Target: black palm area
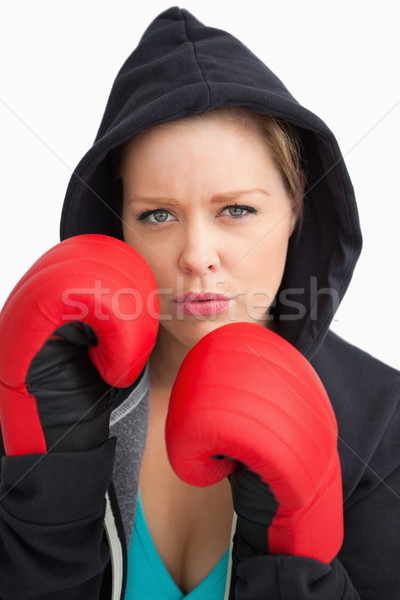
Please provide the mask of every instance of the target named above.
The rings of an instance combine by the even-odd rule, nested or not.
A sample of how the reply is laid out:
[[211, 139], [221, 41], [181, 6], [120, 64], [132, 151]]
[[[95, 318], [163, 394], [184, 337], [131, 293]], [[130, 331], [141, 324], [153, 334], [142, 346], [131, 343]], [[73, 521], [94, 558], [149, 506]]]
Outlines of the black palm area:
[[89, 347], [98, 345], [98, 338], [92, 327], [80, 321], [72, 321], [57, 328], [33, 360], [27, 373], [26, 386], [29, 393], [35, 397], [41, 422], [49, 452], [79, 451], [96, 447], [108, 438], [109, 430], [109, 415], [113, 407], [114, 389], [103, 380], [89, 357]]

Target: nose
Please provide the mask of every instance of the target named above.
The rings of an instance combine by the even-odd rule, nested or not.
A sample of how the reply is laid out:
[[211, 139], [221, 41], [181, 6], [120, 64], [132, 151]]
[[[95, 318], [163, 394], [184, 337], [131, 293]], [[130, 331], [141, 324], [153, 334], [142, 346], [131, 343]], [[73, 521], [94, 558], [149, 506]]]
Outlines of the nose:
[[210, 232], [205, 228], [196, 228], [196, 230], [188, 229], [183, 236], [181, 249], [179, 257], [179, 268], [183, 273], [201, 276], [207, 272], [214, 272], [218, 270], [220, 266], [220, 261], [219, 254], [216, 242]]

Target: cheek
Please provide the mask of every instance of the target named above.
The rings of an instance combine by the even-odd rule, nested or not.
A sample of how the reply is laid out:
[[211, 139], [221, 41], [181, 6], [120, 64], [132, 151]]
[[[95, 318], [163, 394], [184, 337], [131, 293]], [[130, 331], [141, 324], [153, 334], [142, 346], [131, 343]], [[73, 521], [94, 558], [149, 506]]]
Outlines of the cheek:
[[171, 308], [171, 299], [178, 295], [187, 291], [183, 285], [183, 280], [176, 268], [174, 258], [165, 247], [160, 249], [154, 248], [154, 253], [147, 251], [143, 256], [148, 263], [154, 275], [159, 292], [160, 308], [162, 312], [170, 312]]
[[158, 285], [162, 286], [162, 281], [168, 275], [171, 268], [173, 258], [170, 250], [165, 242], [160, 243], [157, 239], [149, 238], [146, 233], [141, 231], [137, 223], [129, 219], [129, 214], [125, 219], [123, 214], [123, 240], [137, 251], [146, 261], [150, 267], [156, 280]]
[[248, 272], [253, 281], [255, 287], [258, 281], [258, 287], [264, 287], [275, 294], [281, 282], [286, 262], [288, 243], [288, 236], [278, 236], [270, 233], [260, 242], [258, 246], [246, 256], [246, 262], [248, 265]]

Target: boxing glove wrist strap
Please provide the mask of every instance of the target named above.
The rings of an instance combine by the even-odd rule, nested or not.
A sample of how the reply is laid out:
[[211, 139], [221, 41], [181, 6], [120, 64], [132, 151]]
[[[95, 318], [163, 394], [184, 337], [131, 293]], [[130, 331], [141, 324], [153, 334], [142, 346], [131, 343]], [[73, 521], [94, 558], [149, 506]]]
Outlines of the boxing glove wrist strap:
[[100, 445], [109, 438], [109, 418], [113, 407], [111, 406], [100, 414], [88, 421], [82, 420], [72, 424], [48, 426], [44, 427], [43, 429], [47, 444], [48, 452], [56, 453], [67, 452], [77, 452], [92, 449]]

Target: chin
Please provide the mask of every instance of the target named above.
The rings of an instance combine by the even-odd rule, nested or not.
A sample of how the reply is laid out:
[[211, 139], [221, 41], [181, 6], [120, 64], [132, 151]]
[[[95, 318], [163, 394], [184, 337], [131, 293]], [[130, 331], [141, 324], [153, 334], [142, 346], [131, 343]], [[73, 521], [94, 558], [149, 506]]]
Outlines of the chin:
[[213, 315], [211, 318], [204, 317], [200, 318], [186, 317], [178, 320], [174, 318], [173, 320], [160, 322], [161, 326], [166, 336], [170, 338], [170, 344], [174, 340], [189, 350], [197, 344], [204, 336], [218, 328], [231, 323], [241, 322], [258, 324], [265, 327], [270, 327], [271, 322], [267, 317], [265, 312], [260, 312], [260, 316], [256, 315], [252, 319], [246, 312], [243, 314], [239, 314], [234, 317], [228, 314]]
[[181, 344], [189, 349], [195, 346], [204, 336], [218, 328], [234, 321], [226, 319], [205, 319], [192, 321], [191, 323], [182, 321], [174, 323], [174, 326], [166, 326], [169, 335], [176, 339]]

